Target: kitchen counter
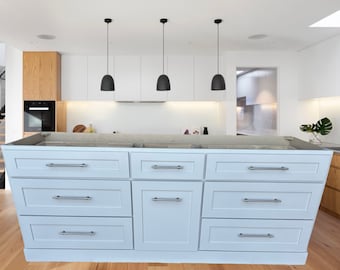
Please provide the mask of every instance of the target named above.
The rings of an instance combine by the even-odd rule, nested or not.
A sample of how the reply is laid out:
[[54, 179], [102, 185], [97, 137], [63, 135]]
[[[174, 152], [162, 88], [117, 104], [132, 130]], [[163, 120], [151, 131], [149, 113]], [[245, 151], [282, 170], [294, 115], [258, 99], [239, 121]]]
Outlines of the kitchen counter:
[[87, 147], [113, 147], [148, 148], [170, 148], [193, 149], [256, 149], [279, 150], [321, 150], [319, 146], [308, 143], [293, 137], [265, 136], [238, 136], [216, 135], [149, 135], [127, 134], [107, 134], [85, 133], [50, 133], [40, 133], [14, 142], [8, 145], [23, 145], [46, 146], [64, 146]]
[[25, 257], [29, 261], [79, 261], [118, 262], [210, 263], [258, 264], [304, 264], [308, 254], [308, 245], [320, 203], [333, 152], [291, 137], [248, 136], [176, 135], [152, 135], [41, 133], [2, 146], [7, 173], [12, 191], [24, 244]]

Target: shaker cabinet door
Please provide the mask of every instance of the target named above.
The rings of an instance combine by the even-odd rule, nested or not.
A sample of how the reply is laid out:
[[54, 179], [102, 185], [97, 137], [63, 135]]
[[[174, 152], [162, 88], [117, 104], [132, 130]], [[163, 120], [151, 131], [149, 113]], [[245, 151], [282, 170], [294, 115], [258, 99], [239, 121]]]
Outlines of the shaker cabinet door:
[[198, 242], [201, 202], [202, 182], [146, 182], [142, 181], [133, 183], [133, 193], [135, 246], [135, 250], [189, 250], [193, 251], [198, 249]]

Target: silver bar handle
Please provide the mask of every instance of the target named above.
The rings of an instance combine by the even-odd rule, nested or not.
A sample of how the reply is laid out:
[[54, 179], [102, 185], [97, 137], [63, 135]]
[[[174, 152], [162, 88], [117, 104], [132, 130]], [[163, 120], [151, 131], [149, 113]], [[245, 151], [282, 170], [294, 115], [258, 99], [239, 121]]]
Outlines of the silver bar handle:
[[182, 198], [178, 197], [174, 198], [164, 197], [154, 197], [153, 196], [152, 201], [162, 201], [177, 202], [181, 202], [182, 200]]
[[273, 171], [277, 170], [282, 171], [286, 171], [290, 169], [287, 167], [282, 166], [280, 167], [262, 167], [254, 166], [250, 166], [249, 165], [248, 170], [262, 170], [269, 171], [273, 170]]
[[56, 200], [92, 200], [92, 197], [88, 196], [65, 196], [58, 195], [51, 197]]
[[69, 168], [78, 167], [83, 168], [89, 166], [85, 163], [74, 164], [62, 163], [47, 163], [46, 165], [47, 167], [62, 168]]
[[269, 233], [265, 234], [251, 234], [243, 233], [239, 233], [238, 236], [242, 238], [273, 238], [274, 236], [274, 235]]
[[244, 197], [243, 202], [249, 203], [254, 202], [259, 202], [268, 203], [266, 202], [273, 203], [280, 203], [283, 201], [281, 200], [276, 198], [272, 199], [255, 199], [249, 198], [245, 198]]
[[83, 236], [81, 235], [94, 236], [96, 233], [93, 231], [66, 231], [64, 230], [58, 233], [61, 235], [76, 235]]
[[170, 170], [180, 170], [184, 169], [184, 166], [180, 165], [152, 165], [152, 169], [156, 169], [156, 170], [158, 169], [163, 170], [161, 169]]

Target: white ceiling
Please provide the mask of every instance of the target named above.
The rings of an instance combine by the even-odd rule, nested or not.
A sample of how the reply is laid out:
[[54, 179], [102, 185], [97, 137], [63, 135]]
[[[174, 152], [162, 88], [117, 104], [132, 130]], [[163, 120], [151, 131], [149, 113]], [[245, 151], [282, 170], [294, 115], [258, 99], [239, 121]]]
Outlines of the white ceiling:
[[[222, 18], [223, 22], [220, 26], [220, 43], [221, 51], [228, 50], [292, 50], [297, 51], [334, 36], [340, 34], [340, 28], [308, 28], [310, 24], [340, 9], [340, 0], [96, 0], [0, 0], [0, 42], [8, 43], [22, 50], [55, 50], [64, 53], [72, 53], [102, 55], [106, 55], [106, 25], [103, 20], [107, 17], [114, 19], [110, 26], [110, 54], [158, 54], [162, 52], [162, 26], [158, 19], [165, 17], [170, 21], [165, 25], [165, 54], [212, 53], [216, 50], [216, 26], [212, 21], [217, 18]], [[55, 40], [40, 40], [36, 36], [40, 34], [49, 34], [57, 36]], [[267, 34], [267, 38], [260, 40], [249, 40], [248, 36], [256, 34]]]

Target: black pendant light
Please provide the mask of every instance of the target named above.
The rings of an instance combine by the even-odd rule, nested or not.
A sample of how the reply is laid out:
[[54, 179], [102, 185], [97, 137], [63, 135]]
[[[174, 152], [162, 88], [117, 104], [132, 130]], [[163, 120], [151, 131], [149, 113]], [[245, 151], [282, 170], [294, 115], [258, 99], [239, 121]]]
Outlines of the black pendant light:
[[170, 89], [170, 82], [168, 76], [164, 74], [164, 25], [169, 21], [167, 20], [169, 19], [164, 18], [160, 19], [160, 21], [163, 25], [163, 74], [159, 76], [159, 77], [157, 81], [157, 91], [169, 91]]
[[215, 19], [214, 22], [215, 23], [217, 24], [217, 74], [213, 77], [211, 86], [211, 90], [216, 91], [221, 90], [225, 90], [225, 82], [224, 77], [220, 74], [219, 73], [219, 25], [222, 21], [222, 19]]
[[107, 18], [103, 20], [107, 25], [107, 74], [102, 78], [101, 85], [101, 91], [114, 91], [114, 81], [111, 75], [109, 75], [109, 23], [111, 23], [113, 19]]

